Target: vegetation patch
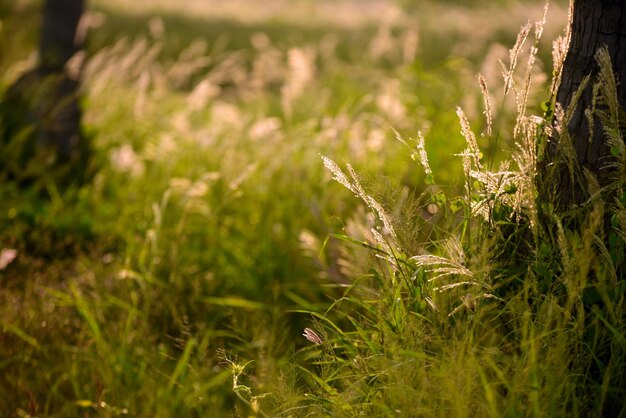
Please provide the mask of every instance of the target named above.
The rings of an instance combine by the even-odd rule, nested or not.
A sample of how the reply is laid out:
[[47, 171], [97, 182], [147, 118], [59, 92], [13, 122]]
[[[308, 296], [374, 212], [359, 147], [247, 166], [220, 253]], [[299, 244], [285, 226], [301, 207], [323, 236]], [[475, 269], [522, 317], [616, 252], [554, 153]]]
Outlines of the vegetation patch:
[[[254, 12], [253, 1], [234, 2], [211, 17], [203, 14], [205, 2], [190, 2], [187, 13], [159, 0], [158, 13], [112, 1], [97, 1], [85, 14], [86, 48], [71, 59], [81, 75], [78, 96], [90, 155], [79, 182], [44, 168], [55, 161], [28, 159], [33, 169], [22, 177], [14, 159], [0, 170], [0, 410], [8, 416], [56, 417], [75, 416], [408, 416], [620, 416], [626, 413], [624, 280], [626, 235], [624, 113], [617, 103], [619, 81], [607, 49], [596, 53], [597, 75], [590, 77], [567, 109], [556, 101], [568, 41], [556, 37], [565, 23], [563, 6], [524, 5], [504, 0], [488, 6], [473, 1], [289, 2], [290, 7]], [[0, 7], [0, 98], [37, 61], [28, 54], [36, 49], [39, 8], [28, 0]], [[578, 163], [568, 128], [574, 108], [586, 85], [593, 94], [587, 117], [601, 125], [609, 141], [611, 176], [601, 178]], [[0, 158], [28, 143], [9, 132], [9, 111], [0, 114]], [[572, 185], [574, 204], [563, 200], [562, 184]], [[367, 9], [357, 19], [348, 18], [357, 8]], [[545, 46], [554, 40], [553, 63]]]

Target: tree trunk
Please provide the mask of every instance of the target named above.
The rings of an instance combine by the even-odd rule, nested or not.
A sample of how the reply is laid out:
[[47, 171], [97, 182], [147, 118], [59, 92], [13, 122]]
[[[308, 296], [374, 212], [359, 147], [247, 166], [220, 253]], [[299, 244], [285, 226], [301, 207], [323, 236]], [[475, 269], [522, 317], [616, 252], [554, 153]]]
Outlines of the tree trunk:
[[44, 5], [43, 14], [43, 22], [40, 40], [39, 55], [39, 70], [45, 73], [54, 72], [61, 72], [68, 61], [77, 51], [80, 45], [76, 42], [76, 36], [79, 22], [84, 10], [84, 0], [46, 0]]
[[[589, 170], [596, 176], [602, 188], [609, 183], [612, 169], [607, 166], [612, 158], [600, 120], [594, 115], [593, 129], [590, 133], [589, 122], [584, 111], [592, 106], [593, 92], [593, 84], [598, 73], [598, 66], [594, 56], [601, 47], [607, 47], [613, 66], [613, 70], [618, 80], [618, 101], [622, 108], [626, 107], [626, 0], [575, 0], [571, 30], [571, 40], [564, 64], [561, 82], [556, 99], [566, 110], [586, 75], [591, 75], [591, 80], [582, 94], [568, 126], [568, 130], [573, 143], [579, 165]], [[566, 174], [562, 173], [558, 192], [560, 202], [566, 206], [572, 203], [580, 204], [586, 192]], [[553, 144], [549, 151], [554, 160], [559, 151], [557, 145]]]
[[79, 22], [84, 10], [84, 0], [46, 0], [44, 5], [43, 22], [39, 52], [39, 71], [41, 78], [59, 78], [51, 83], [50, 95], [47, 109], [42, 109], [50, 124], [45, 127], [50, 138], [46, 139], [56, 146], [58, 162], [63, 163], [84, 158], [80, 150], [85, 140], [80, 129], [81, 113], [78, 102], [78, 93], [79, 81], [74, 77], [78, 75], [68, 74], [65, 70], [65, 66], [69, 60], [81, 47], [76, 40], [76, 36]]
[[[621, 198], [617, 185], [625, 179], [616, 179], [624, 170], [616, 164], [624, 158], [612, 155], [607, 135], [602, 122], [598, 116], [599, 111], [606, 111], [604, 102], [598, 102], [592, 115], [587, 111], [594, 106], [594, 85], [603, 81], [598, 78], [600, 68], [595, 55], [602, 47], [607, 49], [617, 81], [617, 101], [623, 110], [626, 106], [626, 0], [575, 0], [571, 28], [571, 40], [564, 64], [561, 81], [556, 99], [567, 112], [573, 112], [566, 131], [548, 147], [550, 160], [557, 163], [551, 167], [553, 176], [547, 175], [543, 180], [545, 189], [550, 191], [562, 218], [564, 228], [572, 228], [582, 236], [590, 233], [604, 240], [605, 250], [610, 256], [616, 277], [623, 281], [624, 273], [624, 243], [612, 226], [612, 222], [616, 197]], [[602, 324], [587, 320], [585, 326], [584, 345], [593, 348], [594, 359], [588, 366], [583, 396], [589, 396], [597, 409], [589, 411], [599, 416], [617, 416], [624, 413], [624, 401], [619, 392], [608, 391], [605, 399], [595, 388], [607, 383], [609, 387], [623, 387], [623, 377], [610, 372], [612, 364], [620, 364], [619, 355], [614, 349], [610, 331]], [[592, 268], [587, 272], [586, 287], [582, 293], [582, 301], [588, 311], [595, 302], [592, 297], [598, 288], [604, 289], [608, 285], [609, 269], [604, 267], [596, 278], [597, 271]], [[583, 169], [588, 170], [596, 179], [600, 186], [602, 200], [606, 203], [602, 226], [595, 231], [590, 223], [595, 205], [586, 205], [590, 197], [598, 197], [595, 188], [583, 173]], [[586, 76], [590, 76], [589, 82], [583, 90], [575, 109], [568, 109]], [[592, 262], [602, 265], [607, 264], [598, 251]], [[617, 306], [621, 297], [616, 284], [612, 298]], [[573, 156], [569, 157], [569, 145], [558, 141], [571, 141], [573, 148]], [[624, 113], [619, 116], [622, 126], [621, 135], [624, 140]], [[610, 317], [609, 313], [601, 307], [604, 317]], [[568, 158], [574, 159], [573, 164], [564, 163]], [[594, 125], [590, 128], [589, 115]], [[548, 172], [544, 166], [544, 175]]]
[[69, 183], [76, 179], [81, 181], [86, 169], [89, 156], [89, 145], [81, 130], [81, 115], [78, 93], [80, 76], [67, 71], [66, 64], [81, 46], [76, 40], [78, 25], [84, 9], [85, 0], [45, 0], [39, 47], [39, 58], [36, 68], [22, 75], [6, 92], [0, 104], [1, 129], [0, 156], [1, 170], [6, 172], [10, 178], [28, 182], [35, 181], [45, 176], [51, 176], [60, 183]]

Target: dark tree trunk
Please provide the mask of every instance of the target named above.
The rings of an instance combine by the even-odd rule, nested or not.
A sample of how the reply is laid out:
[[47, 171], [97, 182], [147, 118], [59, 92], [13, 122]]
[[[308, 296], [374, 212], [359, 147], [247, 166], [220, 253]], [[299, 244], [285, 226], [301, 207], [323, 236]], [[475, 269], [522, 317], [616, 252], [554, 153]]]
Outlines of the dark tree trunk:
[[70, 160], [84, 158], [81, 154], [80, 149], [84, 140], [80, 128], [81, 111], [79, 107], [77, 94], [79, 83], [76, 74], [68, 74], [65, 70], [65, 66], [69, 60], [80, 48], [76, 38], [79, 22], [84, 10], [84, 0], [46, 0], [44, 5], [43, 20], [39, 52], [39, 74], [43, 79], [50, 78], [51, 83], [47, 107], [42, 109], [48, 120], [49, 125], [45, 127], [49, 136], [47, 140], [56, 146], [58, 161], [64, 163]]
[[51, 175], [62, 183], [72, 182], [75, 178], [82, 181], [89, 154], [89, 147], [80, 127], [81, 116], [78, 93], [80, 75], [67, 71], [66, 64], [81, 46], [77, 41], [78, 24], [84, 10], [85, 0], [45, 0], [43, 10], [43, 21], [39, 46], [39, 59], [36, 68], [21, 76], [7, 91], [1, 103], [2, 133], [0, 140], [3, 149], [0, 158], [9, 177], [25, 181], [36, 180], [41, 177]]
[[[606, 167], [612, 158], [601, 123], [596, 115], [594, 119], [593, 130], [590, 135], [589, 123], [584, 111], [592, 105], [592, 89], [598, 73], [598, 66], [594, 56], [601, 47], [607, 47], [618, 82], [618, 100], [622, 108], [626, 107], [626, 0], [575, 0], [571, 30], [571, 40], [564, 64], [561, 82], [556, 99], [565, 109], [569, 106], [574, 95], [587, 75], [591, 75], [591, 81], [585, 89], [569, 123], [568, 128], [580, 166], [590, 170], [597, 178], [601, 186], [607, 186], [611, 176], [611, 169]], [[558, 191], [560, 201], [566, 206], [572, 203], [581, 203], [585, 191], [566, 174], [562, 173], [560, 189]], [[553, 158], [560, 151], [554, 143], [550, 150]]]
[[77, 51], [80, 46], [76, 41], [78, 25], [84, 10], [84, 0], [46, 0], [44, 5], [43, 16], [43, 22], [41, 35], [39, 53], [39, 67], [42, 72], [61, 72], [68, 61]]
[[[556, 99], [567, 112], [573, 112], [566, 133], [557, 138], [548, 149], [550, 161], [554, 163], [551, 168], [544, 167], [543, 187], [550, 191], [561, 214], [564, 227], [573, 229], [583, 235], [590, 233], [604, 240], [606, 250], [610, 255], [617, 280], [624, 280], [624, 243], [612, 228], [611, 221], [616, 198], [621, 198], [621, 192], [616, 185], [623, 184], [624, 179], [616, 179], [624, 169], [618, 166], [620, 159], [613, 155], [599, 113], [607, 110], [605, 102], [597, 101], [595, 112], [589, 114], [589, 109], [593, 109], [594, 86], [602, 82], [598, 77], [600, 68], [595, 55], [602, 47], [607, 49], [617, 81], [617, 100], [622, 109], [626, 107], [626, 0], [575, 0], [572, 20], [570, 45], [564, 63], [561, 82]], [[623, 391], [608, 391], [606, 398], [596, 389], [608, 382], [608, 387], [623, 387], [623, 377], [610, 371], [613, 364], [623, 364], [617, 351], [613, 347], [611, 332], [601, 324], [586, 319], [584, 345], [593, 348], [593, 361], [588, 365], [585, 389], [595, 408], [588, 411], [598, 416], [619, 416], [624, 414]], [[597, 198], [595, 187], [584, 174], [583, 169], [589, 170], [599, 184], [604, 205], [603, 229], [593, 230], [589, 222], [591, 212], [596, 206], [586, 204], [592, 196]], [[598, 288], [603, 289], [608, 281], [600, 269], [601, 276], [596, 276], [596, 270], [589, 269], [586, 286], [581, 296], [586, 308], [599, 304], [592, 297]], [[568, 109], [587, 75], [589, 80], [580, 97], [575, 109]], [[569, 145], [558, 141], [568, 141], [567, 132], [573, 146], [572, 164], [566, 162]], [[622, 296], [617, 289], [610, 298], [614, 298], [617, 307]], [[598, 252], [593, 264], [607, 265]], [[606, 281], [596, 287], [597, 280], [601, 278]], [[590, 130], [589, 115], [594, 124]], [[602, 312], [605, 317], [610, 317], [607, 310]], [[626, 129], [621, 129], [622, 140]], [[622, 112], [620, 123], [624, 123]]]

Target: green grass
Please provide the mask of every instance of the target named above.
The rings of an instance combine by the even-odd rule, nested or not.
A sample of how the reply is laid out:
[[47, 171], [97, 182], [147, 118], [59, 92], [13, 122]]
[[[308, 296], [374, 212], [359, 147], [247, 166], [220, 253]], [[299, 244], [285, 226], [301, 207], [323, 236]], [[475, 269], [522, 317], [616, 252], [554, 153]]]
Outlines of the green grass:
[[[494, 7], [482, 21], [487, 34], [450, 21], [434, 26], [441, 10], [481, 19], [481, 5], [399, 2], [417, 14], [392, 21], [388, 35], [373, 21], [345, 27], [322, 15], [303, 26], [297, 23], [310, 3], [298, 2], [291, 13], [255, 22], [253, 10], [242, 9], [240, 19], [162, 12], [165, 36], [149, 35], [149, 13], [130, 13], [114, 3], [96, 5], [107, 16], [102, 26], [90, 35], [83, 84], [84, 126], [93, 142], [93, 180], [61, 189], [44, 177], [26, 186], [0, 176], [0, 249], [17, 249], [17, 258], [0, 271], [0, 416], [472, 416], [597, 416], [624, 413], [624, 260], [624, 202], [595, 200], [567, 223], [550, 203], [554, 196], [536, 197], [535, 180], [515, 162], [507, 186], [496, 192], [485, 176], [516, 151], [515, 143], [543, 138], [512, 135], [516, 115], [512, 99], [502, 100], [497, 63], [484, 60], [497, 41], [511, 47], [520, 26], [495, 17], [510, 16], [517, 22], [539, 18], [540, 6], [527, 10], [513, 2]], [[35, 8], [28, 6], [0, 19], [1, 94], [36, 44], [35, 24]], [[487, 132], [475, 73], [483, 72], [494, 95], [494, 134], [477, 138], [483, 154], [465, 157], [478, 176], [467, 183], [460, 154], [467, 148], [455, 109], [463, 105], [475, 132]], [[537, 66], [527, 114], [543, 115], [537, 104], [547, 98], [549, 63]], [[433, 177], [427, 176], [413, 139], [422, 130]], [[330, 181], [349, 163], [355, 169], [349, 190]], [[558, 34], [565, 22], [549, 22], [544, 39]], [[604, 241], [601, 221], [609, 213], [612, 237]], [[485, 200], [486, 217], [472, 211], [470, 205]], [[306, 340], [303, 329], [313, 330], [321, 344]], [[418, 30], [418, 48], [411, 53], [410, 35]]]

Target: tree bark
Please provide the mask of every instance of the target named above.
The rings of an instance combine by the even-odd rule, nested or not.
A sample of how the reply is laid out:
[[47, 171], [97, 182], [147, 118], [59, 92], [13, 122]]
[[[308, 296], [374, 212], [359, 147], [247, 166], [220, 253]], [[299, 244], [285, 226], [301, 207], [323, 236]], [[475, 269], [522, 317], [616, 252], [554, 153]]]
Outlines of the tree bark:
[[[573, 143], [578, 163], [595, 175], [602, 187], [609, 183], [611, 176], [611, 169], [607, 166], [611, 159], [610, 149], [607, 143], [601, 122], [595, 115], [591, 133], [585, 110], [591, 107], [593, 98], [593, 84], [598, 73], [598, 66], [594, 56], [601, 47], [607, 47], [613, 66], [613, 70], [618, 80], [618, 101], [622, 108], [626, 107], [626, 0], [575, 0], [574, 5], [570, 44], [563, 67], [562, 78], [556, 99], [566, 110], [586, 75], [591, 75], [591, 80], [582, 94], [568, 126], [568, 130]], [[560, 201], [566, 205], [573, 203], [580, 204], [584, 194], [583, 190], [566, 175], [561, 175]], [[559, 151], [558, 145], [553, 144], [549, 150], [553, 160]]]

